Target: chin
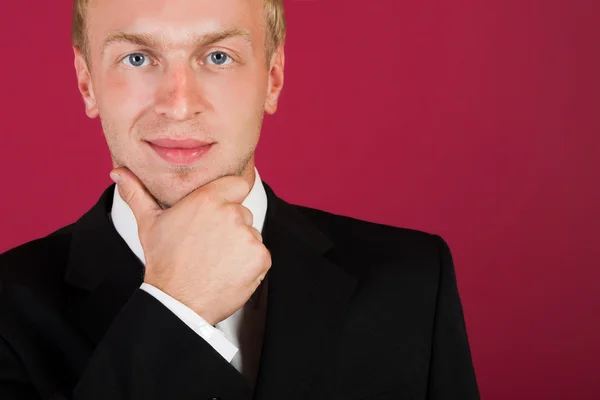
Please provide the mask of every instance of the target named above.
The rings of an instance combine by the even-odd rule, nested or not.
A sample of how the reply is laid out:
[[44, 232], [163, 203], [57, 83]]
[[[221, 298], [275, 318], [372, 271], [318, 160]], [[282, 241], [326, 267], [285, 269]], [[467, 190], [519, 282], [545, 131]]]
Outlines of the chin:
[[162, 208], [169, 208], [178, 203], [178, 202], [189, 194], [213, 180], [214, 179], [207, 179], [205, 176], [193, 178], [189, 176], [184, 179], [180, 177], [174, 177], [165, 182], [157, 182], [152, 189], [148, 187], [150, 192]]
[[156, 195], [153, 195], [158, 204], [164, 209], [170, 208], [176, 204], [190, 192], [182, 193], [177, 193], [172, 192], [167, 194], [167, 192], [161, 192]]
[[171, 166], [167, 171], [153, 168], [141, 169], [145, 172], [150, 170], [155, 172], [144, 174], [143, 182], [149, 191], [160, 205], [164, 208], [170, 208], [191, 193], [201, 187], [224, 176], [232, 175], [241, 176], [248, 165], [249, 160], [244, 160], [244, 162], [230, 164], [225, 167], [221, 164], [214, 162], [207, 163], [191, 166]]

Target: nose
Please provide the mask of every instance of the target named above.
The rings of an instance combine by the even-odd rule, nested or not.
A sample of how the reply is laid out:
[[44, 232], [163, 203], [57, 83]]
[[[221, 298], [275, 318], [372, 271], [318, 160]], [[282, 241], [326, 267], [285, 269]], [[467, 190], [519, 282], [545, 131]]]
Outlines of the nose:
[[157, 114], [173, 120], [181, 121], [190, 120], [205, 110], [205, 101], [202, 96], [195, 71], [190, 66], [184, 65], [175, 65], [165, 71], [162, 82], [157, 92], [156, 104], [155, 109]]

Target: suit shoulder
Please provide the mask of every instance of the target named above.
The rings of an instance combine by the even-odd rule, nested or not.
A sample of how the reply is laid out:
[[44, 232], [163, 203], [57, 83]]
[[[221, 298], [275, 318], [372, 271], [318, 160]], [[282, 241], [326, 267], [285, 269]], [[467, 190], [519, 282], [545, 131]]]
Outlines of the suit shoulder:
[[43, 237], [29, 241], [6, 251], [0, 255], [0, 281], [7, 282], [17, 282], [25, 284], [29, 283], [38, 282], [43, 283], [45, 279], [55, 276], [59, 273], [62, 278], [70, 246], [72, 224], [61, 228]]
[[300, 211], [324, 234], [333, 242], [332, 252], [328, 254], [331, 260], [354, 276], [359, 277], [363, 290], [371, 296], [377, 297], [381, 294], [397, 293], [400, 287], [405, 288], [405, 293], [412, 293], [416, 296], [435, 298], [442, 271], [453, 274], [453, 265], [449, 248], [445, 240], [436, 234], [418, 230], [376, 223], [298, 205]]
[[451, 262], [451, 254], [447, 242], [439, 235], [419, 230], [371, 222], [303, 206], [296, 206], [302, 214], [333, 242], [337, 259], [345, 264], [350, 265], [370, 265], [382, 271], [388, 270], [388, 267], [394, 270], [400, 265], [405, 269], [425, 272], [435, 278], [439, 273], [439, 269], [444, 263]]
[[396, 243], [400, 242], [413, 244], [422, 243], [431, 244], [441, 239], [438, 235], [420, 230], [367, 221], [322, 210], [297, 205], [298, 210], [304, 215], [324, 233], [333, 239], [341, 239], [345, 241], [359, 241], [371, 243], [375, 242], [382, 243]]

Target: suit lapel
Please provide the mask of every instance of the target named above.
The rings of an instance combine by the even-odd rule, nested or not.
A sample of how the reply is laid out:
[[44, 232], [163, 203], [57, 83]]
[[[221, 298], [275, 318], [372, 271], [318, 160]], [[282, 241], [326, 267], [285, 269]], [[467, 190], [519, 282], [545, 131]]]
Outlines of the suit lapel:
[[109, 217], [115, 185], [111, 185], [102, 195], [96, 204], [73, 225], [71, 246], [64, 280], [75, 288], [77, 301], [71, 303], [71, 312], [75, 321], [94, 343], [98, 343], [119, 311], [143, 281], [144, 267], [115, 229]]
[[278, 198], [265, 183], [268, 199], [268, 210], [263, 235], [265, 244], [271, 253], [272, 266], [268, 274], [268, 295], [267, 316], [259, 376], [254, 399], [265, 400], [285, 399], [290, 400], [306, 398], [312, 383], [320, 376], [319, 366], [330, 364], [327, 358], [332, 356], [332, 348], [341, 326], [346, 308], [356, 285], [356, 279], [328, 259], [325, 254], [333, 249], [331, 241], [304, 217], [297, 208]]

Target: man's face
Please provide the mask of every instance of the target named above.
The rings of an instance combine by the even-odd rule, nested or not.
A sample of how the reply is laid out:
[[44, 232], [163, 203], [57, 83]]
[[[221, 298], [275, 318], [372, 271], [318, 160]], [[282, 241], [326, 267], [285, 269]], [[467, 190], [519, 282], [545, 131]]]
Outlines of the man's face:
[[259, 138], [264, 112], [272, 113], [276, 111], [277, 98], [283, 84], [283, 48], [279, 47], [267, 66], [265, 44], [266, 24], [262, 0], [89, 0], [88, 11], [89, 66], [77, 48], [75, 62], [80, 90], [84, 98], [88, 117], [100, 117], [114, 166], [127, 167], [141, 180], [155, 198], [165, 207], [171, 206], [193, 190], [227, 174], [243, 176], [252, 184], [254, 163], [254, 152]]

